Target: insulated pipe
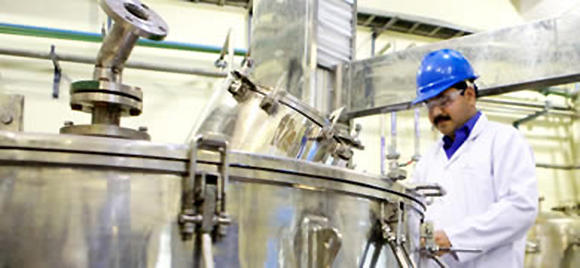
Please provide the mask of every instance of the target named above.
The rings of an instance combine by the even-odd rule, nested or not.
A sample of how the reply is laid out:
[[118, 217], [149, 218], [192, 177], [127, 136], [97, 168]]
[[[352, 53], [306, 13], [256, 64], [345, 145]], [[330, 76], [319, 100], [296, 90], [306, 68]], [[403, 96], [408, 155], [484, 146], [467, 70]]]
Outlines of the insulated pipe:
[[[129, 61], [125, 63], [125, 67], [130, 68], [145, 70], [174, 73], [189, 74], [219, 78], [226, 77], [226, 73], [207, 69], [193, 68], [187, 68], [165, 65], [157, 63], [150, 63], [135, 61]], [[51, 56], [49, 52], [45, 52], [21, 49], [7, 48], [0, 48], [0, 54], [2, 55], [23, 57], [41, 59], [51, 60]], [[60, 52], [56, 53], [57, 61], [89, 64], [94, 65], [96, 58], [92, 57], [69, 54]]]

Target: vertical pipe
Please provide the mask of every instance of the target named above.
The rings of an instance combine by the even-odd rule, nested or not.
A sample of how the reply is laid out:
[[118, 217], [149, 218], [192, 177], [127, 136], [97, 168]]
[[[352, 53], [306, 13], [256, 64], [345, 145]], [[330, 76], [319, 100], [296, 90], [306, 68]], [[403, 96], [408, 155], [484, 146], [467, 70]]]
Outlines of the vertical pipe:
[[119, 107], [115, 105], [106, 105], [96, 104], [93, 108], [92, 115], [92, 124], [99, 124], [112, 125], [119, 126], [120, 124], [121, 111]]
[[229, 37], [230, 39], [228, 47], [228, 60], [226, 61], [230, 62], [227, 64], [227, 73], [231, 73], [233, 69], [234, 61], [234, 46], [233, 37], [234, 33], [232, 29], [230, 29], [230, 33]]
[[371, 57], [375, 56], [376, 44], [376, 40], [378, 36], [378, 35], [374, 30], [371, 34]]
[[247, 43], [248, 55], [249, 57], [251, 53], [250, 49], [251, 43], [252, 19], [253, 18], [252, 11], [252, 7], [249, 8], [247, 23]]
[[397, 121], [396, 123], [397, 117], [396, 112], [391, 112], [391, 143], [389, 149], [389, 155], [391, 155], [394, 159], [398, 158], [396, 157], [397, 153], [397, 129], [396, 131], [397, 125]]
[[206, 268], [214, 268], [214, 263], [212, 251], [212, 239], [210, 234], [208, 233], [203, 233], [202, 236], [202, 249], [203, 267]]
[[[380, 116], [380, 170], [380, 174], [385, 176], [386, 172], [385, 168], [386, 156], [386, 130], [385, 123], [386, 119], [383, 113]], [[371, 34], [371, 48], [370, 55], [372, 58], [375, 54], [376, 42], [377, 35], [375, 31], [374, 30]]]
[[381, 114], [379, 115], [380, 127], [380, 174], [382, 175], [386, 175], [385, 166], [386, 158], [385, 160], [386, 154], [386, 143], [385, 139], [386, 135], [386, 129], [385, 124], [386, 118], [385, 114]]
[[412, 157], [414, 161], [418, 161], [420, 157], [420, 129], [419, 124], [420, 116], [420, 112], [419, 108], [415, 108], [414, 111], [414, 127], [415, 133], [414, 146], [415, 151], [413, 157]]

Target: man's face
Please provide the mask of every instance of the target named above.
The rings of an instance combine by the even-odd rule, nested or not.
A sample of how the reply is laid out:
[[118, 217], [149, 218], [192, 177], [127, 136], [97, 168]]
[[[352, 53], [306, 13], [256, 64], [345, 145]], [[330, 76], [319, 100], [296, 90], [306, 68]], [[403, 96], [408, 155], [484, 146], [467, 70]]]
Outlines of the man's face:
[[427, 102], [427, 106], [429, 111], [429, 118], [432, 124], [443, 134], [454, 138], [454, 131], [461, 126], [476, 113], [475, 102], [475, 91], [471, 88], [467, 88], [462, 96], [460, 89], [450, 88]]

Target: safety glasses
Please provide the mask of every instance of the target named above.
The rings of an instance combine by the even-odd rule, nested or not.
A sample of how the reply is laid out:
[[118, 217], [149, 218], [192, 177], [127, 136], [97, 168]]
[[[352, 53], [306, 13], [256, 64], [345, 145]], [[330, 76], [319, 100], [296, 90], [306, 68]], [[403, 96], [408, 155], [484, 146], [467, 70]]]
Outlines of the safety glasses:
[[459, 94], [463, 95], [464, 90], [460, 90], [462, 91], [454, 91], [450, 93], [433, 98], [428, 100], [424, 102], [425, 106], [430, 110], [436, 107], [444, 108], [448, 106], [456, 99]]

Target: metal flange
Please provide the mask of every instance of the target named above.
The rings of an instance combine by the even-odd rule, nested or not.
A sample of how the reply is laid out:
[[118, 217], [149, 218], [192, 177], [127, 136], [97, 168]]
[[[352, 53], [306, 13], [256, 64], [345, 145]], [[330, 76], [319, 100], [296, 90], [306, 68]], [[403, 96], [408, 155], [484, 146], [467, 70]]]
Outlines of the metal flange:
[[146, 5], [137, 0], [101, 0], [101, 6], [108, 16], [109, 16], [117, 23], [127, 24], [123, 26], [131, 26], [133, 34], [152, 40], [160, 40], [164, 39], [168, 31], [168, 27], [164, 20], [155, 12]]
[[115, 138], [129, 139], [138, 140], [150, 140], [150, 136], [146, 131], [142, 131], [126, 128], [120, 127], [115, 125], [99, 124], [92, 124], [90, 125], [68, 125], [61, 128], [60, 131], [61, 134], [71, 134], [80, 135], [97, 136]]
[[143, 95], [141, 89], [137, 87], [132, 87], [127, 85], [105, 81], [99, 81], [90, 80], [86, 81], [78, 81], [71, 84], [70, 92], [71, 98], [70, 103], [71, 109], [84, 112], [91, 113], [94, 111], [94, 107], [101, 104], [113, 105], [119, 108], [120, 116], [136, 116], [141, 114], [142, 110], [142, 99]]

